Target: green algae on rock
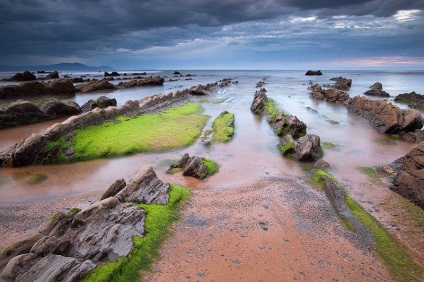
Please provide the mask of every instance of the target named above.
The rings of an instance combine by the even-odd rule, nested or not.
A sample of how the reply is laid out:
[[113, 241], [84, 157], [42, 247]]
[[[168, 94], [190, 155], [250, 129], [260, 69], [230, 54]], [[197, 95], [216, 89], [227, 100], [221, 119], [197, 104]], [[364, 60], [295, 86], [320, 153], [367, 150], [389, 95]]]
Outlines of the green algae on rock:
[[235, 121], [234, 114], [227, 112], [229, 111], [224, 111], [215, 119], [212, 126], [213, 130], [213, 133], [212, 142], [227, 142], [231, 140], [234, 134], [234, 123]]

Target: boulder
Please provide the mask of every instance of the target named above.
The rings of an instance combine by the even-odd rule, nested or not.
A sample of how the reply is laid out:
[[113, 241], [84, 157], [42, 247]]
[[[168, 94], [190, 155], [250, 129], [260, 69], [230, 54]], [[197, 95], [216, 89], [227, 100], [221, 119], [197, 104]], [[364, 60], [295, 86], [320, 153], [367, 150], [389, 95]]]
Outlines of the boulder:
[[180, 75], [182, 74], [178, 71], [174, 71], [173, 75]]
[[183, 156], [178, 162], [174, 162], [169, 168], [167, 172], [167, 173], [171, 173], [176, 169], [180, 169], [183, 171], [183, 175], [186, 176], [191, 176], [202, 180], [209, 176], [212, 172], [209, 169], [205, 164], [206, 159], [201, 157], [194, 156], [190, 157], [187, 153], [183, 155]]
[[110, 197], [114, 196], [119, 193], [122, 189], [126, 187], [126, 183], [124, 179], [118, 179], [107, 189], [101, 197], [100, 200], [103, 200]]
[[103, 109], [108, 107], [111, 106], [116, 106], [117, 104], [117, 102], [115, 98], [110, 98], [110, 99], [104, 96], [102, 96], [95, 100], [90, 99], [89, 101], [88, 101], [81, 107], [83, 112], [87, 112], [92, 110], [95, 108], [99, 108]]
[[21, 83], [18, 85], [8, 85], [0, 87], [0, 99], [8, 99], [16, 97], [26, 96], [53, 95], [75, 95], [75, 87], [70, 79], [58, 79], [60, 80], [55, 80], [49, 83], [47, 83], [36, 81], [30, 81]]
[[344, 102], [348, 100], [349, 98], [349, 94], [345, 92], [338, 89], [331, 88], [329, 89], [323, 89], [319, 84], [315, 84], [308, 88], [312, 91], [310, 93], [313, 98], [320, 100], [326, 100], [330, 102]]
[[99, 81], [93, 81], [83, 84], [77, 86], [76, 88], [78, 92], [85, 93], [103, 90], [111, 90], [115, 89], [115, 86], [109, 82], [105, 80], [101, 80]]
[[293, 148], [295, 152], [293, 155], [293, 158], [300, 161], [310, 162], [314, 162], [318, 160], [318, 159], [322, 157], [322, 149], [320, 145], [320, 136], [313, 134], [309, 134], [299, 138], [298, 140], [294, 141]]
[[58, 71], [53, 71], [53, 72], [49, 74], [44, 78], [47, 79], [59, 79], [59, 75]]
[[396, 173], [393, 180], [393, 184], [390, 188], [402, 196], [411, 201], [423, 209], [424, 209], [424, 142], [420, 142], [416, 148], [412, 149], [409, 153], [389, 164], [389, 167], [395, 171]]
[[413, 91], [414, 92], [409, 93], [399, 94], [399, 95], [395, 97], [394, 101], [401, 103], [404, 103], [408, 105], [408, 107], [424, 111], [424, 95], [420, 94], [418, 94]]
[[136, 80], [132, 80], [128, 82], [122, 82], [118, 83], [117, 87], [121, 89], [134, 87], [145, 86], [159, 86], [163, 85], [164, 81], [164, 78], [160, 77], [152, 77], [143, 79]]
[[351, 86], [352, 82], [352, 79], [348, 79], [340, 76], [340, 77], [331, 78], [331, 79], [329, 80], [336, 81], [335, 85], [333, 87], [340, 90], [349, 90]]
[[390, 94], [382, 90], [378, 90], [372, 89], [370, 90], [368, 90], [364, 92], [364, 95], [380, 97], [390, 97]]
[[368, 119], [380, 132], [390, 134], [401, 134], [417, 130], [423, 127], [424, 120], [419, 111], [412, 109], [401, 109], [392, 104], [382, 100], [370, 100], [364, 97], [356, 96], [348, 101], [347, 108], [351, 111]]
[[319, 70], [315, 71], [311, 70], [309, 70], [304, 74], [307, 75], [322, 75], [322, 72]]
[[368, 88], [372, 89], [370, 90], [378, 90], [376, 91], [381, 90], [383, 89], [382, 83], [378, 82], [376, 82]]
[[50, 119], [57, 118], [57, 117], [74, 115], [79, 114], [82, 112], [80, 106], [76, 103], [72, 101], [63, 101], [53, 98], [48, 99], [44, 100], [38, 104], [38, 106], [43, 113]]
[[189, 94], [196, 96], [208, 95], [207, 94], [206, 88], [202, 85], [197, 85], [199, 86], [194, 86], [189, 89]]
[[4, 108], [0, 108], [0, 128], [6, 128], [42, 121], [47, 120], [47, 117], [44, 112], [39, 109], [34, 103], [28, 101], [22, 100], [18, 100], [10, 104]]
[[109, 74], [106, 70], [104, 73], [105, 78], [106, 77], [120, 76], [120, 74], [118, 72], [114, 71], [110, 73]]
[[298, 119], [296, 116], [287, 116], [283, 113], [279, 113], [273, 120], [269, 120], [269, 122], [275, 133], [279, 136], [283, 136], [287, 134], [289, 134], [294, 138], [296, 139], [306, 134], [306, 124]]
[[267, 99], [266, 90], [263, 88], [258, 91], [255, 92], [254, 100], [253, 101], [251, 105], [250, 109], [253, 113], [258, 114], [263, 113], [261, 112], [265, 109], [265, 105], [267, 101]]
[[22, 73], [17, 73], [10, 78], [9, 79], [5, 79], [5, 81], [31, 81], [36, 80], [36, 76], [32, 73], [28, 71], [26, 71]]

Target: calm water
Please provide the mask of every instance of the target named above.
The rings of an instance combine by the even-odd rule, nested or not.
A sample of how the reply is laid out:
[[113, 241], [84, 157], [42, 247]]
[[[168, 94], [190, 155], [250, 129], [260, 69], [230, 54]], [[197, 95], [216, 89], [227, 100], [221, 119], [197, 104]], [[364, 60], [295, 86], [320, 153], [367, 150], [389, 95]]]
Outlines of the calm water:
[[[225, 189], [235, 182], [262, 174], [290, 175], [296, 177], [304, 175], [305, 164], [282, 158], [276, 148], [278, 140], [264, 119], [253, 115], [249, 109], [256, 89], [255, 84], [266, 76], [267, 95], [277, 101], [284, 110], [296, 116], [307, 124], [309, 133], [319, 134], [322, 142], [330, 142], [337, 145], [337, 149], [324, 149], [324, 159], [330, 163], [332, 167], [330, 171], [336, 178], [346, 180], [354, 185], [359, 185], [364, 177], [356, 171], [358, 167], [387, 164], [410, 151], [416, 144], [392, 140], [377, 131], [364, 119], [348, 112], [345, 107], [311, 99], [308, 90], [309, 80], [321, 84], [330, 83], [329, 79], [336, 76], [342, 76], [353, 79], [350, 96], [362, 95], [376, 80], [383, 83], [384, 90], [393, 96], [407, 92], [424, 93], [424, 72], [380, 72], [358, 71], [324, 71], [324, 75], [308, 77], [304, 75], [304, 71], [181, 71], [184, 75], [189, 73], [195, 76], [190, 81], [183, 78], [175, 82], [165, 82], [164, 86], [139, 88], [91, 94], [78, 94], [74, 100], [80, 104], [103, 95], [117, 99], [118, 104], [159, 93], [165, 93], [199, 84], [213, 82], [229, 77], [239, 81], [239, 83], [223, 89], [215, 95], [210, 97], [216, 103], [202, 103], [205, 113], [212, 117], [205, 129], [210, 128], [213, 119], [225, 109], [235, 113], [236, 118], [234, 139], [228, 144], [214, 144], [209, 148], [204, 148], [200, 141], [187, 148], [159, 153], [142, 154], [63, 165], [36, 166], [10, 169], [0, 168], [0, 202], [10, 202], [39, 200], [61, 198], [93, 191], [103, 191], [118, 178], [130, 179], [142, 164], [151, 164], [161, 178], [167, 181], [187, 185], [195, 189]], [[202, 181], [177, 175], [166, 175], [165, 172], [171, 161], [179, 158], [185, 153], [212, 158], [220, 164], [220, 172], [208, 180]], [[41, 133], [57, 120], [0, 131], [0, 150], [33, 133]], [[172, 78], [172, 71], [150, 73], [167, 77], [166, 81]], [[329, 124], [328, 119], [338, 121], [339, 124]], [[32, 179], [45, 179], [35, 185]]]

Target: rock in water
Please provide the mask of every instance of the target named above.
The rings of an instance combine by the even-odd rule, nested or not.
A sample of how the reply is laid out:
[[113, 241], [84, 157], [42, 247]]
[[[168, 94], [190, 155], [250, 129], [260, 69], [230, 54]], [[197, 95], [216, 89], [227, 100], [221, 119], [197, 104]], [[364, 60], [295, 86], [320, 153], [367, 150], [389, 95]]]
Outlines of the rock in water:
[[309, 70], [304, 74], [307, 75], [322, 75], [322, 72], [319, 70], [315, 71]]
[[394, 100], [394, 101], [402, 103], [406, 103], [408, 106], [408, 107], [424, 111], [424, 95], [415, 93], [416, 92], [413, 92], [409, 93], [399, 94]]
[[8, 79], [5, 79], [5, 81], [31, 81], [36, 80], [36, 76], [32, 73], [28, 71], [26, 71], [22, 73], [16, 73], [15, 75]]
[[413, 109], [401, 109], [392, 104], [382, 100], [370, 100], [364, 97], [356, 96], [347, 102], [347, 108], [351, 111], [366, 118], [381, 132], [389, 134], [401, 134], [414, 131], [423, 127], [424, 120], [420, 112]]
[[389, 93], [386, 92], [382, 90], [383, 88], [382, 83], [378, 82], [377, 82], [370, 86], [370, 89], [372, 89], [365, 92], [363, 93], [366, 95], [373, 96], [386, 97], [390, 97]]
[[103, 109], [108, 107], [111, 106], [116, 106], [117, 104], [117, 102], [115, 98], [112, 98], [110, 99], [104, 96], [102, 96], [95, 100], [90, 99], [89, 101], [88, 101], [81, 107], [83, 112], [87, 112], [92, 110], [95, 108], [99, 108]]
[[53, 72], [49, 74], [44, 78], [47, 79], [57, 79], [59, 78], [59, 74], [58, 71], [53, 71]]
[[99, 81], [94, 81], [79, 85], [76, 88], [78, 92], [85, 93], [96, 91], [105, 90], [110, 90], [115, 89], [115, 86], [109, 82], [105, 80], [101, 80]]
[[331, 78], [330, 80], [336, 81], [334, 88], [341, 90], [349, 90], [352, 84], [352, 79], [348, 79], [340, 76], [340, 77]]
[[389, 167], [395, 171], [397, 171], [393, 180], [393, 186], [390, 187], [391, 189], [407, 199], [410, 200], [423, 209], [424, 209], [424, 142], [420, 142], [418, 146], [412, 150], [407, 154], [391, 163]]
[[320, 137], [317, 135], [313, 134], [309, 134], [299, 138], [298, 140], [294, 141], [293, 147], [295, 151], [294, 156], [293, 154], [294, 159], [301, 161], [314, 162], [320, 158], [321, 158], [322, 154], [322, 149], [320, 145]]
[[202, 180], [209, 176], [213, 173], [205, 164], [206, 159], [201, 157], [194, 156], [190, 157], [187, 153], [183, 155], [183, 156], [179, 161], [172, 164], [171, 165], [168, 170], [167, 173], [172, 173], [176, 169], [180, 169], [183, 171], [183, 175], [186, 176], [191, 176]]
[[5, 108], [0, 108], [0, 128], [6, 128], [26, 124], [42, 121], [48, 119], [44, 112], [39, 109], [34, 103], [23, 100], [18, 100], [10, 104]]
[[75, 95], [75, 87], [70, 79], [60, 79], [47, 83], [36, 81], [30, 81], [21, 83], [17, 85], [8, 85], [0, 87], [0, 99], [5, 99], [24, 96], [28, 96], [30, 97], [40, 95]]
[[44, 100], [38, 104], [40, 110], [44, 112], [50, 119], [58, 117], [63, 116], [75, 115], [81, 113], [81, 109], [78, 104], [72, 101], [62, 101], [57, 99], [51, 98], [52, 99], [48, 99]]
[[266, 90], [263, 88], [258, 91], [255, 92], [255, 94], [254, 99], [250, 108], [253, 113], [258, 114], [262, 113], [262, 112], [265, 108], [265, 103], [266, 105], [267, 99]]

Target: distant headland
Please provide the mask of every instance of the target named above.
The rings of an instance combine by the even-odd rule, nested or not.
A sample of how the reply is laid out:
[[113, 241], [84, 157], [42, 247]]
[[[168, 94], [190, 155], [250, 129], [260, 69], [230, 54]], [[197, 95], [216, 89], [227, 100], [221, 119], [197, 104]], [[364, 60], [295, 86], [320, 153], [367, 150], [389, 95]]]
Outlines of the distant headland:
[[0, 71], [6, 72], [9, 71], [26, 71], [24, 70], [33, 71], [55, 71], [53, 70], [60, 71], [112, 71], [115, 69], [110, 66], [88, 66], [77, 62], [75, 63], [63, 63], [47, 65], [40, 65], [34, 66], [28, 65], [12, 66], [4, 65], [0, 65]]

